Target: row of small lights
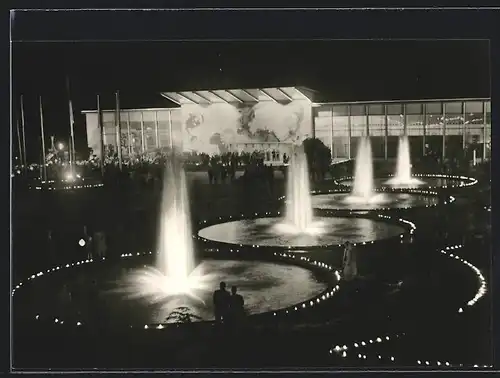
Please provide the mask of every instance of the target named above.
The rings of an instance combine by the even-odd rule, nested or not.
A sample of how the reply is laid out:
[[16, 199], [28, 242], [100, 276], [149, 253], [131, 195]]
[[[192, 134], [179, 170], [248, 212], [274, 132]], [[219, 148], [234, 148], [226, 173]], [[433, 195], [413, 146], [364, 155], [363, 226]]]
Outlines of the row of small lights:
[[[327, 290], [316, 297], [302, 303], [293, 306], [293, 311], [297, 311], [301, 309], [305, 309], [308, 307], [313, 307], [313, 306], [331, 298], [339, 289], [340, 291], [340, 287], [338, 284], [331, 288], [327, 289]], [[309, 257], [301, 256], [299, 260], [307, 263], [312, 266], [316, 268], [320, 268], [333, 273], [337, 283], [341, 281], [341, 276], [338, 270], [334, 270], [332, 266], [320, 261], [310, 259]], [[295, 254], [285, 253], [279, 253], [275, 252], [273, 255], [277, 257], [284, 258], [290, 260], [296, 260], [297, 256]], [[274, 317], [280, 313], [289, 314], [289, 311], [292, 311], [292, 307], [286, 309], [282, 309], [273, 313]]]
[[[341, 346], [337, 345], [333, 348], [329, 350], [330, 354], [336, 353], [341, 355], [343, 358], [347, 357], [347, 351], [352, 348], [359, 348], [364, 347], [371, 344], [380, 343], [391, 340], [390, 336], [386, 335], [387, 336], [381, 336], [371, 339], [364, 341], [360, 341], [354, 342], [350, 348], [346, 345]], [[397, 334], [393, 335], [392, 339], [397, 338], [406, 334], [402, 333], [401, 335]], [[366, 355], [358, 354], [358, 358], [366, 359]], [[394, 357], [391, 357], [391, 360], [394, 361]]]
[[491, 212], [491, 205], [489, 206], [485, 206], [484, 209], [489, 212]]
[[[412, 222], [408, 220], [402, 218], [398, 218], [398, 222], [405, 224], [409, 226], [409, 231], [410, 235], [414, 234], [416, 227], [415, 223]], [[393, 218], [387, 215], [379, 214], [378, 214], [378, 217], [381, 218], [390, 220]], [[405, 236], [402, 234], [399, 236], [402, 238]]]
[[[99, 261], [104, 261], [106, 260], [105, 256], [100, 259], [87, 259], [65, 264], [54, 267], [45, 271], [41, 271], [28, 277], [26, 281], [31, 281], [37, 278], [54, 272], [73, 267], [80, 266], [87, 264], [92, 263]], [[122, 258], [145, 255], [150, 254], [150, 255], [154, 252], [151, 251], [147, 252], [132, 254], [133, 253], [121, 254], [120, 257]], [[12, 291], [12, 296], [14, 296], [15, 292], [23, 286], [23, 282], [19, 282]], [[54, 323], [64, 325], [64, 321], [57, 317], [54, 318]], [[82, 238], [79, 242], [79, 246], [84, 246], [85, 243]], [[83, 324], [81, 321], [77, 321], [75, 325], [80, 326]], [[35, 317], [36, 321], [40, 319], [40, 316], [38, 313]]]
[[[350, 190], [344, 189], [331, 189], [326, 191], [324, 190], [317, 190], [311, 191], [311, 195], [332, 194], [345, 194], [350, 193]], [[331, 209], [332, 211], [339, 210], [352, 212], [365, 211], [367, 212], [372, 211], [381, 211], [394, 210], [394, 207], [379, 207], [371, 209], [357, 209], [353, 208], [345, 209], [340, 208], [338, 209]], [[415, 194], [419, 194], [429, 196], [436, 196], [439, 194], [437, 192], [428, 190], [410, 188], [408, 189], [404, 189], [404, 193]], [[386, 187], [382, 187], [375, 189], [375, 192], [381, 192], [402, 193], [401, 189], [397, 189]], [[455, 201], [455, 197], [449, 196], [447, 201], [444, 201], [444, 204], [448, 204]], [[416, 206], [405, 206], [403, 207], [399, 207], [396, 209], [403, 210], [410, 209]], [[427, 204], [423, 207], [428, 208], [436, 207], [439, 204], [435, 203], [431, 205]], [[280, 197], [279, 196], [278, 201], [284, 200], [287, 197], [284, 195]], [[327, 209], [321, 208], [317, 208], [321, 210], [325, 210]]]
[[[357, 342], [353, 343], [352, 347], [349, 347], [346, 345], [341, 346], [337, 345], [328, 352], [331, 354], [335, 353], [344, 358], [348, 356], [346, 351], [352, 348], [362, 348], [373, 344], [385, 342], [403, 337], [405, 336], [405, 333], [401, 333], [390, 336], [383, 336], [372, 339], [365, 341]], [[443, 362], [439, 361], [420, 360], [416, 360], [416, 365], [435, 366], [458, 367], [464, 367], [464, 364], [452, 364], [448, 361]], [[389, 360], [392, 362], [396, 362], [396, 356], [391, 356], [389, 357], [378, 354], [377, 356], [378, 360]], [[475, 364], [471, 367], [476, 368], [491, 368], [493, 365], [483, 365]], [[367, 360], [367, 354], [358, 353], [357, 358], [360, 359]]]
[[[447, 252], [449, 251], [459, 249], [463, 247], [463, 245], [452, 245], [454, 246], [449, 246], [442, 250], [440, 252], [448, 256], [448, 257], [456, 259], [473, 269], [477, 276], [480, 283], [480, 286], [474, 298], [467, 303], [468, 306], [473, 306], [480, 298], [486, 294], [486, 281], [479, 269], [467, 261], [452, 253]], [[370, 344], [379, 343], [391, 340], [391, 337], [387, 336], [383, 337], [379, 337], [365, 341], [357, 342], [353, 342], [353, 347], [356, 348], [364, 347]], [[435, 366], [460, 367], [465, 366], [462, 364], [451, 364], [448, 362], [434, 361], [436, 362], [417, 360], [417, 365]], [[337, 353], [343, 357], [347, 357], [347, 350], [351, 349], [346, 345], [341, 346], [337, 345], [333, 348], [329, 350], [330, 354]], [[391, 362], [395, 362], [396, 359], [393, 355], [388, 358], [378, 354], [378, 360], [386, 359], [390, 359]], [[492, 365], [482, 365], [474, 364], [473, 368], [491, 368]], [[405, 335], [405, 333], [392, 335], [392, 339], [401, 337]], [[367, 359], [366, 354], [358, 354], [358, 359]], [[463, 308], [459, 308], [459, 313], [463, 312]], [[385, 217], [383, 214], [381, 217]]]
[[[460, 244], [458, 245], [449, 246], [439, 251], [443, 254], [451, 258], [458, 260], [473, 270], [477, 277], [479, 283], [479, 287], [473, 299], [472, 299], [467, 302], [467, 306], [473, 306], [486, 294], [487, 290], [487, 286], [486, 279], [478, 268], [468, 261], [455, 254], [451, 252], [462, 248], [464, 246]], [[461, 306], [458, 311], [459, 313], [463, 313], [463, 309]]]
[[[369, 340], [363, 341], [354, 342], [351, 347], [344, 345], [343, 346], [337, 345], [328, 352], [331, 354], [335, 353], [344, 358], [348, 357], [347, 351], [353, 348], [357, 348], [357, 350], [370, 345], [386, 342], [392, 340], [398, 339], [405, 336], [404, 332], [400, 334], [395, 334], [391, 336], [380, 336]], [[463, 364], [452, 364], [448, 361], [443, 362], [439, 361], [417, 360], [416, 365], [435, 366], [458, 367], [463, 367]], [[396, 362], [396, 357], [394, 356], [387, 357], [380, 354], [376, 356], [380, 360], [389, 360], [392, 362]], [[480, 365], [476, 364], [472, 366], [475, 368], [485, 368], [492, 367], [492, 365]], [[366, 360], [367, 356], [366, 354], [358, 353], [357, 358]]]
[[[425, 186], [430, 189], [447, 188], [451, 188], [466, 187], [474, 185], [479, 182], [474, 178], [464, 176], [460, 176], [439, 174], [414, 174], [413, 177], [430, 178], [440, 178], [456, 180], [463, 180], [458, 184], [448, 185], [438, 186], [440, 185]], [[355, 178], [352, 176], [346, 176], [334, 181], [338, 184], [344, 186], [349, 186], [341, 183], [344, 181], [351, 180]], [[395, 177], [394, 173], [386, 176], [389, 177]]]
[[[96, 260], [92, 259], [87, 259], [61, 265], [52, 268], [45, 271], [41, 271], [28, 277], [26, 281], [31, 281], [37, 278], [60, 270], [92, 263]], [[12, 291], [12, 297], [14, 296], [15, 292], [23, 286], [23, 282], [19, 282]], [[62, 320], [57, 317], [54, 318], [54, 323], [62, 325], [64, 324], [64, 320]], [[83, 324], [81, 321], [77, 321], [75, 325], [80, 326]], [[40, 316], [38, 313], [35, 317], [36, 321], [40, 319]], [[105, 261], [105, 257], [101, 257], [101, 261]]]
[[[341, 288], [338, 284], [324, 292], [317, 297], [290, 308], [279, 310], [273, 313], [273, 317], [280, 314], [288, 314], [292, 311], [296, 311], [314, 306], [314, 304], [318, 304], [332, 297]], [[26, 281], [31, 281], [39, 277], [58, 271], [76, 266], [80, 266], [98, 261], [103, 261], [107, 259], [103, 257], [99, 260], [92, 259], [87, 259], [54, 267], [45, 271], [41, 271], [28, 277]], [[312, 260], [307, 257], [300, 257], [300, 261], [305, 262], [312, 266], [326, 270], [333, 273], [338, 283], [341, 279], [340, 271], [334, 270], [332, 266], [320, 261]], [[153, 255], [153, 251], [148, 251], [150, 252], [127, 253], [120, 254], [120, 258], [127, 258], [135, 256]], [[284, 253], [274, 253], [274, 256], [287, 259], [291, 261], [296, 261], [296, 255]], [[12, 296], [23, 286], [23, 282], [19, 282], [12, 291]], [[144, 326], [145, 329], [152, 328], [163, 329], [164, 325], [160, 324], [155, 326], [149, 325]], [[58, 317], [54, 317], [54, 323], [62, 325], [65, 322]], [[84, 323], [77, 321], [75, 325], [80, 326]], [[40, 319], [40, 316], [38, 313], [35, 317], [36, 321]], [[80, 240], [80, 247], [86, 244]]]
[[[259, 217], [264, 217], [277, 216], [281, 215], [281, 211], [275, 213], [269, 212], [262, 213], [245, 214], [240, 214], [240, 217], [235, 217], [231, 216], [225, 217], [220, 216], [216, 219], [219, 221], [225, 221], [226, 219], [230, 220], [240, 218]], [[410, 234], [413, 234], [416, 227], [414, 223], [410, 221], [400, 218], [398, 218], [397, 221], [404, 224], [409, 226], [409, 230]], [[318, 245], [314, 248], [338, 247], [342, 247], [345, 243], [341, 243], [337, 244], [332, 244]], [[211, 243], [215, 241], [197, 235], [192, 237], [206, 243]], [[241, 248], [246, 247], [259, 248], [263, 246], [256, 244], [249, 245], [237, 244]], [[366, 242], [352, 243], [353, 246], [360, 245], [374, 244], [375, 240]], [[396, 219], [392, 217], [378, 214], [378, 217], [390, 220]], [[199, 221], [199, 225], [205, 225], [210, 221], [206, 220]], [[240, 252], [240, 249], [230, 249], [230, 252]], [[292, 249], [292, 246], [285, 246], [282, 248]], [[403, 238], [405, 234], [401, 234], [399, 238]], [[220, 249], [216, 249], [217, 253]], [[262, 247], [268, 247], [267, 245]]]
[[30, 185], [29, 189], [33, 189], [40, 190], [44, 189], [49, 190], [71, 190], [76, 189], [91, 188], [102, 187], [105, 185], [101, 183], [97, 183], [99, 184], [76, 185], [69, 186], [59, 187], [61, 188], [55, 187], [50, 187], [44, 188], [39, 186], [31, 187]]
[[[338, 284], [333, 287], [331, 287], [317, 296], [313, 298], [290, 307], [281, 309], [273, 312], [273, 316], [285, 315], [310, 308], [332, 298], [334, 294], [340, 290], [340, 286]], [[314, 267], [323, 269], [327, 271], [332, 272], [337, 282], [340, 282], [341, 278], [339, 271], [335, 270], [332, 266], [322, 262], [305, 257], [296, 258], [298, 257], [296, 255], [287, 253], [274, 253], [273, 255], [277, 257], [284, 258], [290, 261], [295, 261], [299, 260], [305, 262]], [[143, 329], [164, 329], [165, 325], [159, 324], [157, 325], [144, 325]]]

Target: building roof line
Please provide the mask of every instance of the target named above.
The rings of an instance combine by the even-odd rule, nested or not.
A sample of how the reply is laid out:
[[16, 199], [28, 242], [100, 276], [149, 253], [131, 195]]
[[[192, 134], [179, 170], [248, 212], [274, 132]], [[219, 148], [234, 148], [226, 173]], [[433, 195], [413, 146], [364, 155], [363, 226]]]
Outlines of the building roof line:
[[[428, 99], [406, 100], [394, 100], [372, 101], [341, 101], [313, 102], [312, 105], [314, 106], [329, 105], [352, 105], [375, 104], [393, 104], [416, 103], [448, 102], [467, 101], [491, 101], [491, 98], [485, 97], [481, 97], [479, 98], [459, 98], [437, 99]], [[140, 108], [120, 109], [121, 112], [140, 111], [164, 111], [177, 110], [181, 107], [162, 107], [160, 108]], [[80, 112], [84, 114], [89, 113], [97, 113], [97, 110], [83, 110]], [[111, 110], [103, 110], [103, 113], [115, 112], [115, 108]]]
[[[124, 109], [120, 109], [120, 112], [141, 111], [165, 111], [176, 110], [180, 110], [180, 107], [164, 107], [160, 108], [136, 108]], [[97, 113], [97, 110], [82, 110], [81, 113]], [[102, 110], [103, 113], [106, 113], [115, 112], [115, 108], [111, 110]]]
[[396, 100], [362, 101], [344, 101], [336, 102], [338, 101], [317, 102], [313, 102], [313, 106], [328, 105], [347, 105], [360, 104], [358, 105], [367, 104], [388, 104], [393, 103], [397, 104], [410, 103], [417, 103], [440, 102], [445, 102], [468, 101], [491, 101], [491, 98], [467, 98], [429, 99], [405, 100]]

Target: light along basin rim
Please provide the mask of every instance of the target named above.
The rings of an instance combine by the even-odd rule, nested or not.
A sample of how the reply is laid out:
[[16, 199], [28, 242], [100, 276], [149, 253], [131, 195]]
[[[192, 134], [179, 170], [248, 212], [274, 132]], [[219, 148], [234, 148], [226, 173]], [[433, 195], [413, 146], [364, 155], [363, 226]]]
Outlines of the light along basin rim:
[[[388, 238], [368, 241], [357, 243], [352, 243], [353, 246], [365, 245], [369, 245], [390, 240], [403, 239], [406, 234], [413, 235], [416, 229], [415, 223], [400, 217], [379, 214], [376, 216], [361, 216], [355, 212], [347, 214], [333, 210], [328, 210], [325, 214], [335, 216], [346, 218], [357, 218], [368, 219], [376, 221], [381, 219], [395, 223], [403, 227], [404, 231], [396, 236]], [[304, 251], [326, 248], [342, 247], [344, 243], [336, 244], [331, 244], [308, 246], [286, 246], [232, 243], [213, 240], [202, 237], [196, 234], [194, 238], [204, 243], [223, 247], [233, 253], [233, 248], [262, 248], [280, 251], [284, 250], [291, 251]], [[210, 226], [244, 219], [271, 218], [282, 217], [282, 212], [280, 211], [261, 213], [257, 212], [249, 214], [242, 213], [238, 216], [221, 216], [214, 218], [202, 220], [198, 222], [199, 229], [197, 231]]]
[[[330, 300], [340, 288], [341, 274], [330, 265], [321, 261], [298, 255], [291, 253], [275, 253], [271, 255], [279, 262], [299, 263], [308, 265], [311, 268], [320, 269], [331, 274], [335, 281], [335, 285], [331, 284], [319, 294], [305, 301], [280, 309], [257, 314], [248, 315], [253, 319], [265, 316], [271, 316], [275, 317], [288, 315], [298, 311], [303, 311], [314, 307], [325, 301]], [[28, 277], [25, 282], [29, 282], [39, 277], [66, 269], [81, 266], [88, 264], [106, 261], [105, 257], [98, 259], [88, 259], [60, 265], [44, 271], [41, 271]], [[139, 328], [150, 329], [163, 329], [169, 326], [176, 326], [176, 323], [159, 323], [155, 324], [147, 324]], [[121, 254], [120, 258], [127, 258], [154, 254], [150, 251], [144, 252]], [[61, 325], [70, 323], [65, 321], [61, 317], [51, 315], [49, 318], [52, 323]], [[18, 289], [20, 289], [26, 284], [23, 282], [19, 282], [12, 291], [12, 298]], [[40, 321], [46, 319], [38, 313], [33, 320]], [[78, 320], [72, 325], [80, 326], [84, 325], [83, 320]], [[202, 321], [196, 323], [215, 323], [212, 321]], [[136, 328], [131, 325], [130, 328]]]

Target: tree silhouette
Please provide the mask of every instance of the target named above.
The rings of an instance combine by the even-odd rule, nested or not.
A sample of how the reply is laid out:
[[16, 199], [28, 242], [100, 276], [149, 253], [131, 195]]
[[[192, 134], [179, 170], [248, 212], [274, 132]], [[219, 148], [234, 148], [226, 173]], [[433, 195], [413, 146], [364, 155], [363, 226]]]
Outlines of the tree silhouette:
[[167, 323], [191, 323], [195, 320], [198, 321], [202, 320], [202, 318], [196, 315], [191, 312], [190, 308], [183, 306], [175, 308], [167, 317], [166, 320]]
[[303, 141], [302, 145], [305, 153], [307, 157], [308, 164], [310, 172], [314, 179], [318, 178], [322, 180], [324, 179], [326, 173], [329, 169], [331, 161], [331, 152], [329, 148], [320, 140], [316, 138], [308, 138]]

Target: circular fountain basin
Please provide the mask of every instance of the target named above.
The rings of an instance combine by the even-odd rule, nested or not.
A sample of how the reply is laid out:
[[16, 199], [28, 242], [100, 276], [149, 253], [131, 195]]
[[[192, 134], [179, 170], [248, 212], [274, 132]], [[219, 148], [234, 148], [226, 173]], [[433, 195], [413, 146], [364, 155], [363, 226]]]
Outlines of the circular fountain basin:
[[436, 196], [412, 193], [390, 192], [384, 192], [382, 193], [376, 193], [373, 197], [368, 199], [352, 197], [350, 193], [336, 193], [320, 194], [312, 196], [312, 205], [314, 209], [329, 210], [371, 211], [376, 210], [403, 209], [418, 207], [429, 207], [437, 205], [440, 199]]
[[355, 243], [371, 242], [376, 240], [392, 238], [405, 232], [404, 228], [395, 224], [365, 218], [345, 217], [316, 217], [313, 226], [304, 232], [296, 231], [293, 227], [285, 224], [282, 218], [270, 218], [247, 219], [216, 224], [202, 229], [198, 232], [198, 236], [210, 241], [249, 246], [306, 248], [310, 247], [342, 244], [348, 241]]
[[[37, 319], [75, 325], [77, 321], [87, 324], [97, 321], [112, 327], [143, 327], [148, 324], [168, 323], [167, 318], [172, 312], [180, 307], [188, 307], [191, 314], [195, 315], [194, 321], [209, 321], [214, 319], [214, 312], [212, 300], [213, 291], [218, 288], [219, 282], [225, 281], [229, 290], [232, 285], [236, 285], [245, 302], [246, 314], [258, 314], [285, 308], [307, 300], [320, 294], [329, 286], [321, 280], [311, 271], [300, 266], [258, 261], [206, 259], [200, 264], [203, 271], [210, 275], [206, 290], [197, 291], [197, 299], [187, 296], [174, 296], [154, 304], [139, 298], [132, 298], [123, 292], [123, 285], [133, 272], [153, 262], [141, 258], [123, 259], [113, 265], [98, 262], [79, 267], [62, 270], [39, 278], [16, 294], [14, 308], [22, 316], [32, 320]], [[93, 280], [95, 289], [91, 290]], [[70, 301], [68, 292], [72, 293]]]
[[[476, 180], [472, 178], [455, 176], [439, 175], [416, 175], [412, 177], [411, 182], [407, 183], [391, 182], [390, 180], [394, 178], [393, 176], [376, 178], [374, 180], [374, 186], [378, 188], [411, 189], [420, 189], [443, 188], [449, 188], [466, 187], [474, 184]], [[344, 178], [344, 179], [335, 180], [340, 184], [345, 186], [352, 187], [354, 183], [354, 178]]]

